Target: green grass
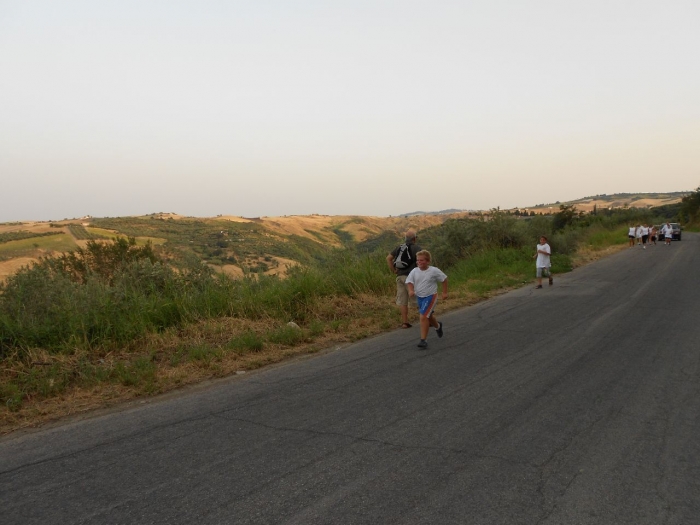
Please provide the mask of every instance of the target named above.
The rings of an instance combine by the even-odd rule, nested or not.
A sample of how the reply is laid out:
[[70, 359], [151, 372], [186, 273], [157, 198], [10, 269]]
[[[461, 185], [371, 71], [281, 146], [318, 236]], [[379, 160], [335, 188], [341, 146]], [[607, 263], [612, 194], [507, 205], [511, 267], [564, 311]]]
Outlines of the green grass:
[[258, 334], [252, 331], [247, 331], [230, 340], [226, 346], [226, 348], [234, 351], [237, 353], [242, 355], [253, 352], [259, 352], [263, 350], [264, 346], [264, 339]]
[[304, 330], [290, 326], [283, 326], [272, 331], [268, 336], [268, 340], [273, 343], [289, 346], [295, 346], [305, 341], [307, 337]]
[[0, 244], [0, 256], [11, 257], [18, 257], [32, 254], [39, 249], [46, 251], [63, 252], [74, 250], [77, 246], [72, 237], [65, 233], [57, 235], [38, 237], [7, 242]]
[[111, 230], [89, 226], [84, 228], [90, 233], [101, 236], [106, 238], [113, 239], [121, 235], [117, 232]]
[[[92, 227], [85, 227], [85, 230], [98, 238], [103, 237], [101, 238], [115, 239], [118, 237], [124, 237], [124, 235], [114, 231], [102, 228]], [[167, 242], [165, 238], [157, 237], [142, 236], [135, 238], [137, 245], [142, 246], [146, 245], [149, 242], [154, 245], [162, 245]]]
[[625, 225], [613, 229], [593, 228], [584, 235], [583, 240], [583, 244], [596, 249], [603, 249], [607, 247], [628, 243], [628, 227]]
[[33, 238], [37, 238], [56, 235], [58, 235], [62, 232], [35, 232], [27, 231], [21, 230], [23, 231], [15, 231], [3, 233], [0, 233], [0, 243], [4, 243], [7, 242]]

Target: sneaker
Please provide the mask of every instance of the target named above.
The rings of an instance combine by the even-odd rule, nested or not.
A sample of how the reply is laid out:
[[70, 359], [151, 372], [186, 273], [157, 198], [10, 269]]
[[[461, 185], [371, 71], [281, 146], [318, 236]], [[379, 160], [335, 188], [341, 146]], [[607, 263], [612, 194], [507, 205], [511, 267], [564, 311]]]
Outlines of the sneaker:
[[417, 346], [420, 348], [427, 348], [428, 344], [426, 340], [422, 339], [421, 339]]
[[553, 278], [551, 277], [549, 277], [549, 284], [550, 286], [553, 285]]
[[436, 328], [436, 332], [439, 338], [443, 337], [443, 323], [441, 322], [439, 322], [439, 326], [440, 327]]
[[538, 285], [534, 288], [537, 289], [541, 289], [542, 287], [542, 285]]

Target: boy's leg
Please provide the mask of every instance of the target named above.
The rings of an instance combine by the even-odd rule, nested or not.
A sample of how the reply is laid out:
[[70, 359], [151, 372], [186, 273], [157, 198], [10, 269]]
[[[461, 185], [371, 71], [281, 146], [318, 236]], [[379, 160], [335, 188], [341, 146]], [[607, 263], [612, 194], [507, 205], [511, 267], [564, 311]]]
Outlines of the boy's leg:
[[424, 346], [423, 342], [427, 339], [428, 334], [432, 319], [431, 319], [434, 307], [437, 300], [437, 293], [429, 297], [418, 297], [417, 300], [419, 310], [420, 318], [421, 344], [418, 346]]
[[421, 339], [423, 340], [427, 339], [430, 323], [430, 318], [426, 315], [421, 313], [420, 318], [420, 325]]
[[434, 313], [430, 313], [432, 314], [426, 315], [421, 314], [420, 324], [421, 330], [421, 339], [426, 340], [428, 335], [430, 326], [438, 330], [439, 324]]
[[431, 325], [435, 329], [437, 334], [439, 338], [443, 337], [442, 323], [438, 321], [436, 317], [433, 312], [433, 315], [430, 316], [430, 327]]

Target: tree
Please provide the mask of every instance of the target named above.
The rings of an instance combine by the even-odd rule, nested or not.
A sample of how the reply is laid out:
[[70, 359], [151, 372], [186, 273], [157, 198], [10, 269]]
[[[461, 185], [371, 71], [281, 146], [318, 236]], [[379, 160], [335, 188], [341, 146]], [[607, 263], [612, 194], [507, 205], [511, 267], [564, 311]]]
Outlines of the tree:
[[556, 232], [574, 224], [579, 215], [574, 205], [565, 205], [563, 204], [559, 206], [560, 211], [554, 215], [553, 224], [553, 230]]
[[696, 223], [700, 222], [700, 186], [694, 192], [682, 198], [679, 214], [679, 218], [681, 222], [690, 223]]

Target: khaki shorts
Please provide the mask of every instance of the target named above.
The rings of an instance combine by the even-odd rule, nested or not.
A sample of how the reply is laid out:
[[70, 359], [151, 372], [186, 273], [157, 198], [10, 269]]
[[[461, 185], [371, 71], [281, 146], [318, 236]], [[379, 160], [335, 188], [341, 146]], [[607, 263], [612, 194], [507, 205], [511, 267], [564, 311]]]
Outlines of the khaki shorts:
[[397, 292], [396, 297], [396, 304], [400, 306], [407, 306], [409, 301], [408, 288], [405, 282], [408, 275], [401, 275], [396, 277]]

